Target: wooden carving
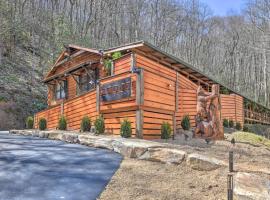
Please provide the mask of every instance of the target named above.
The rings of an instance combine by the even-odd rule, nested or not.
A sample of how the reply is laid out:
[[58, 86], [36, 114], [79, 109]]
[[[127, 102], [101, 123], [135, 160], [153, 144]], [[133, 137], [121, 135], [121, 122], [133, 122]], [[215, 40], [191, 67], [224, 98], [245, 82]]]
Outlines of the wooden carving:
[[200, 137], [206, 139], [223, 139], [224, 137], [223, 126], [221, 120], [221, 108], [219, 90], [219, 85], [213, 85], [212, 87], [212, 91], [211, 93], [207, 92], [200, 86], [198, 87], [197, 92], [197, 110], [196, 121], [196, 127], [194, 133], [195, 133], [195, 137]]

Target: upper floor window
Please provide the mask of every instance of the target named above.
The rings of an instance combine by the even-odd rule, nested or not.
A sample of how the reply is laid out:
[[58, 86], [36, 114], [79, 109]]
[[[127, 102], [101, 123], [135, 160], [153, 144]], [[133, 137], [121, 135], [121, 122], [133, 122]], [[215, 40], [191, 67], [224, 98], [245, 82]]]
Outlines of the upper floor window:
[[90, 90], [95, 88], [96, 78], [94, 77], [90, 77], [88, 74], [84, 73], [86, 74], [81, 74], [79, 77], [79, 89], [80, 93], [86, 92]]
[[55, 84], [55, 97], [56, 101], [58, 99], [62, 99], [67, 97], [67, 80], [62, 81], [57, 82], [56, 86]]

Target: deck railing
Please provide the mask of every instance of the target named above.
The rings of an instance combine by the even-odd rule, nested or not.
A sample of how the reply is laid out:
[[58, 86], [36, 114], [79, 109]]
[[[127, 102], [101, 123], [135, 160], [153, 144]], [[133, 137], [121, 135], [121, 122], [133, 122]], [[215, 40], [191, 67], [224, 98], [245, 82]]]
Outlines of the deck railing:
[[244, 111], [245, 117], [245, 121], [250, 122], [265, 124], [270, 124], [270, 116], [266, 113], [261, 113], [253, 111], [246, 109]]

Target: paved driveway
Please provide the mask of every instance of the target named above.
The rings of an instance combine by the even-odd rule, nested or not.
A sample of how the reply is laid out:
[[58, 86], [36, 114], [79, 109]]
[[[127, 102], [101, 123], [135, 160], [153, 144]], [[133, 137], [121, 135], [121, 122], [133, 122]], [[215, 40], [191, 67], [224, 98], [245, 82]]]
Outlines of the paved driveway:
[[107, 150], [91, 148], [75, 144], [67, 144], [60, 141], [49, 140], [38, 138], [10, 135], [1, 131], [0, 136], [0, 200], [54, 200], [58, 199], [71, 200], [91, 200], [97, 198], [118, 168], [122, 158], [119, 154], [114, 153]]

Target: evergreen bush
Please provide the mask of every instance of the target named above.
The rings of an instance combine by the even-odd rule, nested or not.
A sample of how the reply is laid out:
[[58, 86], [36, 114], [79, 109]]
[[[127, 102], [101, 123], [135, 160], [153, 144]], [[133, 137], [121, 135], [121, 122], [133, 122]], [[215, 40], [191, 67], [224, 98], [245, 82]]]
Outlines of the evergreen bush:
[[105, 132], [105, 127], [104, 118], [101, 116], [99, 116], [95, 121], [94, 126], [95, 124], [96, 134], [101, 134]]
[[228, 119], [223, 119], [223, 126], [228, 128], [229, 127], [229, 123]]
[[167, 122], [163, 122], [161, 126], [161, 139], [169, 139], [171, 135], [172, 130], [170, 124]]
[[243, 128], [244, 133], [245, 132], [249, 132], [249, 130], [248, 126], [244, 125]]
[[26, 120], [26, 128], [29, 129], [33, 129], [34, 121], [34, 120], [32, 116], [28, 116]]
[[240, 122], [236, 122], [236, 126], [234, 127], [238, 130], [241, 130], [242, 128], [241, 123]]
[[89, 132], [91, 129], [91, 120], [88, 116], [84, 116], [82, 119], [81, 124], [81, 131], [84, 132]]
[[58, 125], [58, 129], [61, 130], [66, 130], [67, 128], [67, 121], [65, 117], [65, 116], [62, 115], [59, 120]]
[[39, 121], [39, 129], [41, 130], [45, 130], [47, 127], [47, 122], [45, 118], [41, 118]]
[[190, 119], [189, 115], [184, 115], [181, 122], [181, 125], [184, 130], [189, 130], [190, 128]]
[[232, 128], [234, 127], [234, 123], [233, 120], [229, 120], [229, 127]]
[[121, 124], [120, 133], [121, 137], [127, 138], [131, 137], [132, 132], [131, 123], [131, 122], [126, 119], [125, 118]]

